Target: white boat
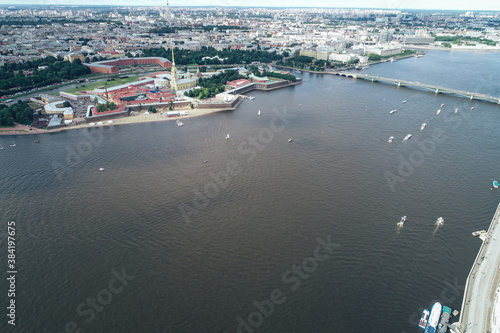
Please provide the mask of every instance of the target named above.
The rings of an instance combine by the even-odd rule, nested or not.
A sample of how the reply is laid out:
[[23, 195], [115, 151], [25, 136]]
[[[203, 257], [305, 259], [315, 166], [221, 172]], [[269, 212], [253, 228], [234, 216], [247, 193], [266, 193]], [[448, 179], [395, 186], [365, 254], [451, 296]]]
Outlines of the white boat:
[[406, 221], [407, 219], [406, 215], [405, 217], [404, 215], [399, 222], [397, 224], [398, 227], [402, 227]]
[[443, 104], [442, 102], [441, 107], [445, 106], [444, 102]]
[[392, 143], [394, 139], [393, 135], [392, 137], [391, 135], [388, 140], [389, 143]]
[[474, 110], [474, 107], [471, 107], [471, 110]]
[[438, 109], [436, 113], [436, 115], [439, 115], [441, 113], [441, 109]]
[[392, 114], [396, 112], [398, 110], [394, 109], [392, 110], [388, 113]]
[[421, 126], [420, 130], [422, 130], [426, 127], [426, 123], [424, 122]]
[[203, 163], [207, 163], [208, 161], [209, 160], [204, 160]]
[[442, 225], [444, 224], [444, 220], [443, 217], [439, 217], [436, 221], [436, 225]]
[[303, 105], [301, 104], [299, 104], [299, 107]]
[[401, 103], [405, 104], [407, 101], [408, 100], [405, 100]]
[[258, 116], [260, 116], [261, 112], [260, 109], [258, 112]]
[[0, 145], [0, 150], [4, 148], [2, 147], [4, 146]]
[[412, 134], [408, 134], [403, 140], [404, 141], [406, 141], [412, 137]]
[[227, 134], [226, 139], [227, 140], [231, 137], [229, 136], [231, 135]]
[[458, 113], [458, 108], [456, 108], [454, 112], [457, 113]]
[[293, 140], [292, 139], [288, 139], [288, 142], [292, 142]]
[[100, 171], [105, 171], [105, 169], [101, 167], [99, 170]]
[[182, 121], [181, 123], [181, 121], [177, 119], [177, 126], [183, 126], [184, 125]]
[[16, 145], [13, 141], [12, 144], [11, 143], [10, 147], [15, 147]]

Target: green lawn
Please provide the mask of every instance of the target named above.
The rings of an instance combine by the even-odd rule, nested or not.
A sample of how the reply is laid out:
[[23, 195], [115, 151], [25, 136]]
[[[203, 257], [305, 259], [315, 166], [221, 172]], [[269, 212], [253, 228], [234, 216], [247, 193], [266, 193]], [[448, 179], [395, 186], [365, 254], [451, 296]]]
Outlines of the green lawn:
[[15, 130], [14, 126], [11, 130], [0, 130], [0, 132], [6, 132], [13, 131], [13, 130], [17, 132], [29, 132], [26, 130]]
[[104, 86], [106, 82], [107, 83], [108, 83], [107, 87], [109, 88], [114, 86], [132, 82], [137, 80], [144, 75], [140, 75], [138, 76], [131, 76], [127, 78], [118, 78], [112, 81], [103, 81], [86, 84], [82, 84], [85, 86], [81, 86], [66, 90], [64, 92], [73, 94], [77, 94], [78, 91], [92, 90], [100, 86]]

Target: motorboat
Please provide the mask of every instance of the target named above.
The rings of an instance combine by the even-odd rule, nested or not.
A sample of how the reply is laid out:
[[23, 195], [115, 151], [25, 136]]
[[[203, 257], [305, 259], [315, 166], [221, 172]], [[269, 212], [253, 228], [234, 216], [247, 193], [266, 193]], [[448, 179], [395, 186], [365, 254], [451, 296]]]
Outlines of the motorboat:
[[226, 139], [227, 140], [231, 137], [229, 136], [231, 135], [227, 134]]
[[405, 100], [401, 103], [405, 104], [407, 101], [408, 100]]
[[391, 135], [388, 140], [389, 143], [392, 143], [394, 139], [393, 135], [392, 137]]
[[484, 233], [486, 233], [486, 230], [481, 230], [473, 232], [472, 231], [472, 235], [475, 236], [479, 236]]
[[436, 221], [436, 225], [442, 225], [444, 224], [444, 220], [443, 217], [439, 217]]
[[99, 171], [105, 171], [105, 169], [101, 167], [100, 169], [99, 167]]
[[458, 108], [456, 108], [454, 112], [457, 113], [458, 113]]
[[406, 141], [412, 137], [412, 134], [408, 134], [403, 140], [404, 141]]
[[208, 161], [209, 160], [204, 160], [203, 163], [207, 163]]
[[418, 326], [423, 329], [425, 329], [427, 325], [429, 315], [429, 311], [428, 309], [424, 309]]
[[178, 120], [177, 121], [177, 126], [183, 126], [184, 125], [182, 121]]
[[303, 106], [301, 105], [303, 104], [299, 104], [299, 107]]
[[388, 113], [392, 114], [396, 112], [398, 110], [394, 109], [392, 110]]
[[402, 227], [406, 221], [407, 220], [407, 216], [403, 216], [399, 222], [397, 223], [398, 227]]
[[471, 110], [474, 110], [474, 107], [471, 107]]
[[422, 130], [426, 127], [426, 123], [424, 122], [421, 126], [420, 130]]
[[498, 188], [500, 185], [498, 182], [499, 181], [493, 181], [493, 188]]
[[34, 143], [39, 143], [39, 140], [34, 140]]
[[0, 150], [4, 148], [2, 147], [4, 146], [0, 145]]
[[15, 147], [16, 145], [13, 141], [12, 144], [11, 143], [10, 147]]
[[292, 139], [288, 139], [288, 142], [292, 142], [293, 140]]
[[258, 112], [258, 116], [260, 116], [261, 112], [260, 109]]
[[438, 109], [436, 113], [436, 115], [439, 115], [441, 113], [441, 109]]
[[439, 105], [442, 107], [445, 106], [444, 102], [443, 104]]

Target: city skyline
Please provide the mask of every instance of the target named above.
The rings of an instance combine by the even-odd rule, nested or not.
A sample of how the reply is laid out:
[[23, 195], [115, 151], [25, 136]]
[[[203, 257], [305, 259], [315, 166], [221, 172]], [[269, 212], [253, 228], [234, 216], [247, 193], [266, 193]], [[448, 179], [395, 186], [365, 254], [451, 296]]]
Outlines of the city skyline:
[[[323, 8], [370, 8], [395, 9], [450, 10], [458, 10], [471, 11], [475, 10], [490, 11], [500, 11], [500, 5], [499, 1], [487, 0], [473, 2], [461, 0], [455, 1], [447, 0], [438, 2], [429, 0], [421, 1], [417, 3], [405, 0], [363, 0], [354, 2], [346, 0], [341, 0], [333, 2], [327, 0], [301, 1], [294, 1], [276, 0], [271, 6], [269, 2], [261, 0], [254, 1], [250, 4], [247, 2], [239, 0], [194, 0], [189, 3], [189, 7], [204, 6], [239, 7], [301, 7], [312, 8], [316, 7]], [[39, 5], [94, 6], [98, 5], [107, 6], [166, 6], [167, 1], [163, 0], [150, 0], [139, 5], [133, 0], [90, 0], [82, 1], [60, 0], [18, 0], [14, 4], [12, 0], [0, 0], [0, 5]], [[168, 3], [173, 7], [187, 7], [184, 2], [177, 0], [173, 0]]]

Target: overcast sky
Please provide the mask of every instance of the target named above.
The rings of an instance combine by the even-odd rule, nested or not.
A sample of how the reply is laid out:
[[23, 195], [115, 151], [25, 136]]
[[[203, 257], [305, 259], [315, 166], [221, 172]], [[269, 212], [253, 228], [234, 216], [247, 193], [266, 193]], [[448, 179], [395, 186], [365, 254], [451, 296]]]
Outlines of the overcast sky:
[[[379, 0], [305, 0], [276, 0], [272, 1], [266, 0], [254, 0], [250, 1], [236, 0], [169, 0], [170, 6], [252, 6], [295, 7], [330, 7], [353, 8], [377, 8], [400, 9], [440, 9], [463, 10], [496, 10], [500, 11], [500, 0], [479, 0], [475, 1], [455, 0]], [[8, 4], [71, 5], [131, 5], [152, 6], [166, 6], [167, 0], [144, 0], [140, 1], [134, 0], [0, 0], [0, 5]]]

